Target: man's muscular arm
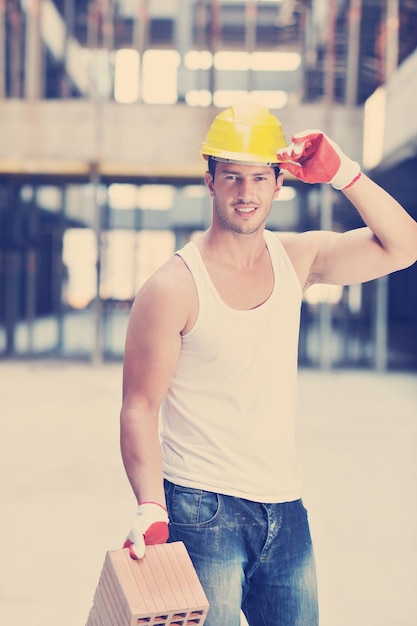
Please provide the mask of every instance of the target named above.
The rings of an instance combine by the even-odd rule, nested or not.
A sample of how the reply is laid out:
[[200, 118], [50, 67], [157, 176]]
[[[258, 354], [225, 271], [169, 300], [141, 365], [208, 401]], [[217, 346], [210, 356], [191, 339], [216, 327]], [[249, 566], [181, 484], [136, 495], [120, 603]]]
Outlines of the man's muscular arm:
[[131, 556], [142, 557], [146, 543], [166, 542], [168, 518], [165, 507], [161, 450], [159, 441], [158, 424], [159, 409], [170, 382], [179, 354], [181, 342], [181, 332], [187, 321], [187, 296], [181, 293], [182, 285], [187, 284], [188, 272], [179, 257], [174, 257], [147, 282], [137, 295], [131, 311], [126, 340], [123, 374], [123, 399], [120, 419], [121, 451], [126, 472], [139, 506], [135, 520], [128, 537], [127, 545], [135, 544], [131, 548]]
[[307, 183], [327, 182], [343, 192], [357, 210], [367, 226], [343, 233], [312, 231], [290, 238], [284, 244], [299, 274], [302, 285], [306, 288], [313, 283], [350, 284], [365, 282], [412, 265], [417, 260], [417, 224], [395, 199], [359, 170], [359, 165], [344, 155], [340, 148], [319, 131], [296, 135], [293, 144], [279, 153], [282, 158], [288, 160], [280, 165]]

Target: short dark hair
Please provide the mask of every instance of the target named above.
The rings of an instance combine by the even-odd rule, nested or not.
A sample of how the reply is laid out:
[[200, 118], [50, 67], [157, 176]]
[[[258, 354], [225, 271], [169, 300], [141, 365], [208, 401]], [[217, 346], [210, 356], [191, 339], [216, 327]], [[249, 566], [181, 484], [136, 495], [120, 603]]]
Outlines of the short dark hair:
[[[214, 181], [216, 165], [216, 160], [212, 156], [208, 156], [208, 171], [209, 171], [211, 175]], [[278, 165], [274, 164], [272, 167], [275, 173], [275, 174], [276, 181], [280, 173], [280, 169]]]

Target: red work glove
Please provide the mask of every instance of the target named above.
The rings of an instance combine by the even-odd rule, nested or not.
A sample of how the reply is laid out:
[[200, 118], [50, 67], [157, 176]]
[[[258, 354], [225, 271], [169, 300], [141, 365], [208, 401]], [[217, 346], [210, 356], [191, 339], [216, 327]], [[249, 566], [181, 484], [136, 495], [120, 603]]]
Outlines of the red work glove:
[[277, 155], [280, 160], [280, 167], [286, 170], [301, 180], [308, 183], [329, 183], [337, 190], [344, 189], [350, 186], [361, 176], [360, 165], [346, 156], [337, 145], [320, 130], [307, 130], [292, 136], [292, 144], [280, 150]]
[[164, 544], [168, 538], [168, 523], [169, 521], [167, 511], [163, 506], [157, 503], [150, 502], [146, 502], [139, 505], [134, 523], [128, 535], [123, 547], [129, 548], [130, 556], [134, 559], [139, 559], [143, 557], [145, 553], [145, 545]]

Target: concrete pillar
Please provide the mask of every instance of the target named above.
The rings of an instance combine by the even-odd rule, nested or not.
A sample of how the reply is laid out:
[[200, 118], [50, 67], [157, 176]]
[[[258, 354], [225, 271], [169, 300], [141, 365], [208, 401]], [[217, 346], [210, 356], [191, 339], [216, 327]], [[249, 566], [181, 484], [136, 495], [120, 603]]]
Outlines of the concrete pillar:
[[57, 339], [56, 350], [58, 355], [63, 355], [65, 337], [64, 332], [65, 315], [64, 314], [64, 299], [65, 289], [67, 282], [67, 270], [63, 260], [63, 243], [65, 231], [65, 218], [67, 210], [68, 200], [68, 188], [66, 185], [62, 190], [59, 224], [54, 241], [53, 253], [56, 265], [56, 270], [54, 274], [55, 296], [54, 309], [55, 307], [57, 322]]
[[336, 0], [328, 0], [327, 34], [326, 47], [325, 68], [324, 91], [325, 100], [328, 105], [332, 105], [334, 98], [335, 72], [335, 35], [336, 13]]
[[96, 168], [92, 166], [90, 181], [93, 187], [94, 209], [94, 230], [96, 238], [97, 255], [96, 260], [96, 294], [93, 307], [94, 315], [94, 323], [95, 333], [92, 360], [94, 364], [100, 364], [103, 360], [103, 304], [100, 292], [102, 260], [102, 208], [99, 193], [100, 178]]
[[386, 45], [385, 68], [385, 80], [388, 80], [397, 67], [399, 58], [399, 0], [387, 0], [386, 25]]
[[[320, 348], [319, 358], [320, 368], [324, 370], [329, 370], [332, 365], [332, 305], [328, 302], [321, 302], [319, 310]], [[333, 212], [333, 191], [330, 185], [326, 184], [321, 184], [321, 202], [320, 225], [321, 230], [332, 230], [333, 220], [332, 214]]]
[[6, 19], [5, 0], [0, 0], [0, 99], [6, 98]]
[[187, 229], [183, 229], [178, 228], [174, 229], [175, 241], [175, 250], [178, 250], [185, 246], [190, 240], [191, 233], [192, 232]]
[[27, 238], [24, 255], [25, 259], [25, 319], [28, 333], [27, 356], [32, 356], [35, 350], [34, 341], [34, 332], [37, 310], [37, 286], [38, 264], [38, 246], [39, 228], [38, 226], [39, 212], [35, 202], [33, 187], [32, 189], [29, 201], [26, 206], [27, 232]]
[[381, 372], [387, 370], [388, 358], [388, 347], [387, 343], [388, 339], [388, 293], [389, 277], [385, 276], [375, 281], [375, 287], [376, 291], [375, 298], [374, 339], [374, 366], [375, 370]]
[[[257, 15], [257, 6], [255, 0], [248, 0], [246, 5], [245, 14], [245, 50], [249, 53], [253, 52], [256, 48], [256, 37]], [[249, 92], [253, 90], [253, 71], [249, 68], [247, 72], [247, 89]]]
[[355, 106], [357, 102], [358, 82], [359, 55], [360, 47], [360, 30], [362, 6], [362, 0], [350, 0], [348, 34], [347, 72], [346, 79], [346, 95], [345, 99], [347, 105]]
[[3, 287], [2, 298], [4, 295], [3, 310], [6, 342], [5, 351], [6, 356], [15, 356], [15, 329], [20, 316], [19, 301], [22, 283], [21, 225], [21, 215], [18, 209], [18, 200], [17, 189], [12, 185], [1, 194], [0, 201], [3, 206], [2, 210], [3, 214], [2, 225], [6, 234], [6, 237], [4, 242], [3, 261], [4, 272], [3, 277]]
[[65, 40], [64, 45], [65, 49], [64, 56], [65, 74], [62, 81], [61, 88], [61, 96], [64, 98], [70, 98], [71, 94], [71, 82], [69, 68], [69, 45], [74, 33], [74, 0], [64, 0], [64, 10], [65, 32]]
[[[221, 29], [221, 7], [220, 0], [211, 0], [211, 33], [210, 50], [212, 53], [214, 62], [214, 56], [219, 49]], [[216, 69], [213, 61], [210, 71], [210, 84], [209, 88], [212, 95], [216, 92], [217, 88]]]
[[137, 51], [139, 55], [139, 85], [138, 102], [143, 102], [143, 59], [144, 53], [147, 47], [148, 38], [149, 20], [148, 4], [147, 0], [138, 0], [138, 7], [134, 22], [133, 41], [133, 46]]
[[19, 252], [15, 249], [8, 249], [5, 254], [5, 320], [6, 342], [6, 347], [5, 351], [7, 356], [15, 356], [15, 329], [19, 314], [19, 307], [18, 305], [21, 274], [21, 257]]
[[10, 30], [10, 36], [8, 39], [8, 45], [10, 77], [10, 98], [21, 98], [23, 93], [22, 79], [21, 77], [23, 66], [22, 50], [23, 46], [23, 20], [21, 11], [16, 2], [9, 7], [8, 18], [8, 27]]
[[[196, 0], [195, 9], [195, 18], [196, 40], [196, 45], [197, 49], [202, 50], [207, 49], [205, 32], [207, 19], [207, 9], [205, 4], [205, 0]], [[207, 79], [205, 81], [204, 70], [198, 69], [195, 84], [195, 88], [199, 90], [203, 88], [207, 88]]]
[[108, 53], [108, 74], [110, 87], [109, 94], [114, 94], [114, 65], [112, 52], [114, 51], [115, 47], [114, 24], [114, 4], [113, 0], [102, 0], [101, 6], [103, 25], [102, 27], [103, 31], [103, 44]]
[[43, 92], [42, 69], [42, 52], [41, 29], [41, 0], [29, 0], [27, 4], [26, 21], [26, 44], [25, 67], [25, 98], [31, 100], [36, 100], [42, 98]]
[[186, 72], [184, 64], [185, 53], [191, 48], [192, 34], [192, 4], [187, 0], [179, 0], [179, 8], [175, 23], [175, 44], [176, 48], [180, 54], [180, 65], [178, 69], [178, 99], [180, 102], [184, 102], [187, 89]]

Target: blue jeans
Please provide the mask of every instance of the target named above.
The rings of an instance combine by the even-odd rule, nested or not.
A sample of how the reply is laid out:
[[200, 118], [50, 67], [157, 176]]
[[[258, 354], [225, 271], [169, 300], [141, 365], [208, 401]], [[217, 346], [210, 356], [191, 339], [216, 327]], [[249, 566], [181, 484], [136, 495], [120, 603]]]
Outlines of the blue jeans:
[[318, 626], [317, 590], [314, 558], [307, 514], [301, 500], [277, 504], [264, 504], [187, 487], [182, 487], [165, 481], [165, 489], [170, 520], [169, 530], [170, 536], [169, 541], [180, 541], [184, 542], [211, 606], [204, 626], [240, 626], [240, 610], [245, 614], [249, 626]]

